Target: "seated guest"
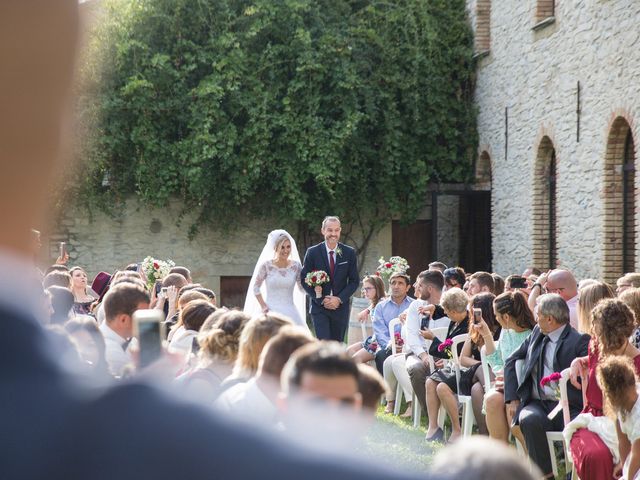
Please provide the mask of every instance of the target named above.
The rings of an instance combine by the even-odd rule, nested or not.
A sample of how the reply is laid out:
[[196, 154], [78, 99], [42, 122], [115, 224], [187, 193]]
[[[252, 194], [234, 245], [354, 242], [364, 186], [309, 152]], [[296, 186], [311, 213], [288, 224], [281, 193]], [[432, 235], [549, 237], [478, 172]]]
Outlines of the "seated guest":
[[491, 274], [494, 280], [494, 288], [492, 293], [496, 296], [504, 292], [505, 290], [505, 281], [502, 276], [496, 273]]
[[352, 355], [355, 361], [359, 363], [365, 363], [374, 359], [379, 372], [382, 372], [384, 362], [391, 353], [390, 344], [389, 325], [390, 321], [396, 318], [407, 309], [413, 300], [407, 294], [411, 286], [409, 277], [401, 273], [395, 273], [391, 275], [389, 282], [390, 286], [390, 297], [380, 302], [376, 307], [372, 322], [373, 328], [373, 336], [368, 338], [365, 342], [352, 345], [347, 349], [348, 353]]
[[424, 271], [419, 274], [418, 280], [414, 286], [418, 299], [411, 303], [407, 311], [406, 329], [408, 352], [406, 358], [406, 368], [411, 381], [412, 388], [422, 409], [426, 411], [426, 404], [424, 384], [430, 372], [428, 351], [430, 343], [423, 334], [425, 329], [430, 329], [449, 326], [450, 321], [440, 304], [444, 285], [444, 277], [439, 271]]
[[476, 272], [470, 276], [468, 282], [468, 287], [467, 292], [469, 296], [472, 296], [481, 293], [493, 293], [495, 289], [495, 282], [494, 278], [490, 273], [486, 272]]
[[217, 310], [208, 300], [203, 299], [192, 301], [186, 305], [180, 314], [181, 322], [184, 329], [179, 333], [175, 334], [169, 344], [169, 352], [175, 353], [177, 352], [189, 355], [192, 350], [192, 345], [201, 327], [207, 318]]
[[616, 285], [616, 295], [620, 296], [622, 293], [628, 289], [635, 288], [640, 288], [640, 273], [627, 273], [617, 280]]
[[49, 287], [47, 290], [51, 296], [52, 313], [50, 317], [50, 323], [55, 324], [62, 325], [71, 318], [74, 301], [74, 296], [70, 289], [54, 285]]
[[615, 465], [619, 461], [611, 454], [619, 455], [614, 423], [604, 416], [603, 397], [597, 374], [597, 367], [612, 356], [623, 356], [628, 358], [635, 367], [636, 371], [640, 372], [640, 351], [630, 344], [628, 339], [635, 326], [635, 319], [631, 310], [620, 299], [603, 299], [593, 310], [591, 316], [591, 326], [592, 338], [590, 343], [588, 356], [575, 359], [571, 364], [572, 382], [576, 387], [580, 387], [576, 377], [581, 376], [586, 382], [586, 404], [580, 414], [564, 428], [565, 439], [569, 445], [577, 473], [582, 480], [593, 480], [603, 478], [614, 478]]
[[[586, 355], [589, 339], [588, 335], [578, 333], [569, 323], [569, 307], [559, 294], [546, 294], [538, 298], [538, 324], [530, 335], [523, 343], [507, 360], [505, 367], [505, 401], [509, 406], [509, 413], [519, 425], [524, 437], [529, 456], [539, 467], [545, 476], [550, 478], [553, 476], [549, 451], [546, 438], [546, 431], [560, 431], [564, 428], [563, 415], [557, 415], [551, 420], [547, 416], [557, 405], [555, 393], [550, 386], [540, 386], [541, 379], [569, 367], [574, 359]], [[582, 393], [571, 385], [568, 385], [568, 401], [572, 419], [582, 408]], [[519, 383], [516, 372], [516, 364], [517, 360], [524, 360], [522, 378]]]
[[[507, 417], [504, 401], [504, 378], [503, 373], [505, 360], [523, 343], [530, 334], [535, 325], [533, 314], [528, 306], [526, 296], [521, 292], [507, 292], [495, 298], [493, 304], [496, 319], [501, 326], [499, 341], [495, 342], [492, 334], [487, 324], [483, 320], [472, 328], [479, 331], [485, 342], [485, 350], [487, 361], [496, 377], [495, 388], [485, 394], [486, 423], [489, 434], [492, 438], [508, 443], [509, 429], [512, 419]], [[520, 439], [523, 445], [525, 439]]]
[[105, 356], [111, 373], [114, 377], [121, 377], [125, 368], [132, 360], [128, 348], [129, 343], [133, 333], [132, 317], [135, 311], [149, 308], [149, 296], [145, 289], [134, 284], [122, 283], [112, 287], [105, 297], [104, 301], [105, 315], [105, 322], [100, 326], [100, 330], [104, 337], [106, 350]]
[[462, 289], [466, 282], [466, 276], [464, 270], [460, 267], [453, 267], [447, 269], [443, 272], [444, 280], [444, 284], [443, 291], [446, 291], [447, 289], [456, 287]]
[[[451, 353], [447, 348], [439, 348], [442, 343], [440, 339], [436, 337], [430, 329], [425, 329], [420, 333], [424, 338], [432, 341], [428, 352], [431, 356], [438, 359], [435, 363], [436, 370], [426, 381], [426, 399], [429, 422], [426, 440], [442, 442], [444, 438], [444, 433], [437, 423], [439, 409], [441, 404], [441, 397], [449, 400], [448, 390], [457, 391], [455, 374], [453, 369], [445, 368], [445, 359], [449, 360]], [[465, 292], [457, 288], [453, 288], [443, 293], [441, 301], [442, 308], [451, 322], [445, 339], [452, 339], [458, 335], [468, 333], [469, 319], [468, 311], [469, 297]], [[456, 399], [444, 405], [452, 417], [458, 415]], [[453, 430], [456, 426], [452, 425], [452, 438], [457, 438], [461, 433], [458, 423], [458, 430]], [[461, 343], [458, 347], [458, 355], [460, 354], [463, 346]]]
[[428, 268], [429, 271], [438, 271], [442, 274], [447, 268], [447, 267], [444, 263], [437, 261], [429, 263]]
[[44, 277], [43, 282], [43, 288], [47, 289], [52, 286], [57, 286], [69, 289], [71, 289], [71, 277], [68, 272], [58, 271], [56, 270], [49, 273]]
[[[475, 296], [471, 299], [469, 311], [470, 318], [474, 319], [471, 324], [474, 326], [483, 324], [487, 326], [488, 332], [487, 339], [481, 335], [480, 331], [474, 328], [470, 328], [468, 339], [464, 343], [460, 357], [460, 365], [467, 368], [462, 371], [460, 381], [460, 390], [458, 394], [471, 396], [473, 411], [480, 435], [488, 435], [488, 430], [483, 412], [485, 377], [481, 365], [481, 359], [480, 350], [490, 336], [492, 340], [497, 340], [501, 332], [501, 325], [497, 322], [493, 307], [495, 295], [488, 293], [484, 293]], [[481, 310], [481, 317], [477, 323], [473, 315], [476, 308]], [[459, 422], [457, 414], [452, 421]], [[490, 371], [491, 379], [495, 378]]]
[[362, 398], [362, 411], [372, 419], [375, 417], [381, 396], [388, 393], [388, 388], [383, 378], [376, 369], [369, 365], [360, 363], [358, 365], [359, 375], [359, 388]]
[[97, 299], [88, 287], [88, 278], [86, 272], [80, 267], [75, 266], [70, 270], [71, 280], [71, 290], [75, 298], [73, 309], [75, 314], [80, 315], [92, 315], [92, 305]]
[[315, 341], [308, 332], [299, 327], [290, 326], [281, 328], [279, 332], [266, 343], [260, 356], [259, 366], [256, 375], [246, 382], [233, 385], [222, 393], [216, 402], [216, 406], [226, 412], [236, 414], [240, 419], [255, 423], [260, 423], [268, 425], [275, 425], [277, 418], [277, 400], [280, 388], [280, 377], [282, 370], [292, 354], [301, 347]]
[[597, 377], [598, 381], [602, 386], [603, 392], [611, 413], [617, 417], [618, 428], [621, 445], [620, 449], [621, 463], [623, 467], [621, 473], [624, 479], [639, 479], [640, 467], [640, 404], [638, 390], [639, 377], [633, 363], [629, 358], [615, 356], [608, 359], [598, 368]]
[[377, 305], [386, 297], [384, 282], [381, 277], [374, 275], [366, 275], [363, 280], [362, 295], [370, 302], [369, 306], [358, 314], [358, 319], [361, 323], [374, 318]]
[[221, 390], [221, 384], [232, 372], [234, 364], [237, 358], [241, 333], [245, 326], [250, 320], [249, 316], [239, 311], [225, 311], [220, 309], [208, 317], [198, 333], [198, 362], [196, 367], [176, 379], [183, 384], [191, 397], [206, 403], [213, 402]]
[[233, 372], [223, 383], [223, 387], [227, 388], [236, 383], [245, 382], [256, 374], [259, 364], [259, 359], [263, 349], [268, 340], [277, 334], [282, 327], [293, 325], [292, 321], [286, 317], [275, 312], [271, 312], [253, 318], [245, 325], [240, 338], [239, 350], [237, 359], [234, 365]]
[[592, 320], [592, 312], [595, 307], [602, 299], [614, 297], [614, 293], [610, 286], [605, 283], [594, 281], [594, 283], [585, 287], [580, 290], [578, 305], [578, 331], [581, 333], [591, 334]]
[[630, 340], [633, 345], [637, 348], [640, 348], [640, 289], [636, 288], [626, 289], [622, 294], [619, 295], [620, 300], [628, 306], [634, 314], [635, 320], [635, 328]]
[[557, 269], [540, 275], [537, 281], [532, 287], [528, 302], [534, 314], [537, 319], [536, 300], [542, 293], [555, 293], [561, 296], [568, 305], [570, 313], [570, 324], [574, 329], [578, 329], [578, 294], [577, 281], [570, 271], [561, 269]]
[[496, 442], [479, 436], [475, 436], [460, 440], [455, 446], [450, 446], [438, 452], [431, 467], [430, 472], [433, 478], [454, 478], [458, 480], [535, 480], [541, 478], [538, 469], [527, 462], [512, 449]]
[[82, 319], [73, 319], [68, 321], [63, 327], [71, 339], [76, 345], [79, 354], [82, 361], [91, 366], [91, 370], [99, 377], [106, 377], [110, 375], [108, 365], [106, 359], [106, 350], [105, 341], [102, 334], [95, 321], [91, 319], [86, 318]]

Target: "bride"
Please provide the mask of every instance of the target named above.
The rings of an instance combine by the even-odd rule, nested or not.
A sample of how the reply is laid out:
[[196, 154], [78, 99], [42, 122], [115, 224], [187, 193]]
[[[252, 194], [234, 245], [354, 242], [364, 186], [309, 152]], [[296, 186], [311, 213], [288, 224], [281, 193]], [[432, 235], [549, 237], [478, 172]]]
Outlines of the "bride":
[[302, 267], [294, 239], [284, 230], [274, 230], [269, 234], [264, 248], [254, 270], [245, 301], [244, 312], [252, 316], [262, 313], [275, 312], [289, 317], [295, 324], [308, 328], [305, 319], [305, 294], [300, 282], [300, 274]]

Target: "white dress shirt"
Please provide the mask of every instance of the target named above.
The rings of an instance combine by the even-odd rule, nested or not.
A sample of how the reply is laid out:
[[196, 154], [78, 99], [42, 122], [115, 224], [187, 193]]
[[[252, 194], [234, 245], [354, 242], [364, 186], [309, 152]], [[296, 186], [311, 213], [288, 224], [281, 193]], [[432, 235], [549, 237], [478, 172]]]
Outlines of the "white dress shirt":
[[117, 377], [121, 377], [124, 369], [128, 364], [132, 363], [132, 359], [129, 353], [129, 351], [124, 349], [123, 346], [127, 340], [110, 328], [107, 322], [104, 322], [99, 328], [103, 335], [106, 349], [105, 354], [106, 360], [111, 374]]
[[[423, 353], [427, 353], [430, 341], [425, 339], [420, 333], [421, 321], [422, 317], [418, 310], [421, 307], [429, 305], [428, 301], [417, 299], [412, 302], [407, 309], [406, 327], [407, 343], [410, 350], [414, 355], [419, 356]], [[451, 320], [447, 317], [443, 317], [437, 320], [430, 319], [429, 324], [430, 329], [442, 327], [448, 327]]]
[[569, 308], [570, 318], [570, 324], [574, 329], [578, 329], [578, 305], [579, 299], [578, 294], [566, 302]]
[[246, 382], [236, 384], [222, 392], [215, 404], [223, 411], [232, 413], [236, 415], [241, 419], [253, 423], [258, 423], [270, 425], [275, 425], [277, 417], [277, 408], [262, 391], [253, 377]]

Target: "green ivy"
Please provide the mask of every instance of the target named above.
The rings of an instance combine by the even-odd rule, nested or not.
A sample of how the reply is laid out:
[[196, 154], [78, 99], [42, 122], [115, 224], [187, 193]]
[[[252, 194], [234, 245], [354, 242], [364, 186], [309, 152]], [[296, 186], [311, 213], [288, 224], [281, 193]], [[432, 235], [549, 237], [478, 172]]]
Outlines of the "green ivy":
[[[410, 223], [422, 209], [429, 181], [467, 181], [477, 140], [473, 102], [473, 41], [462, 0], [141, 0], [105, 0], [105, 18], [93, 37], [92, 50], [84, 67], [85, 76], [80, 105], [85, 123], [92, 127], [85, 141], [85, 162], [73, 187], [74, 199], [106, 210], [134, 194], [145, 204], [162, 207], [171, 198], [181, 198], [186, 211], [197, 213], [197, 223], [232, 223], [238, 215], [280, 218], [315, 227], [326, 213], [340, 214], [368, 234], [393, 217]], [[107, 172], [110, 185], [102, 185]]]

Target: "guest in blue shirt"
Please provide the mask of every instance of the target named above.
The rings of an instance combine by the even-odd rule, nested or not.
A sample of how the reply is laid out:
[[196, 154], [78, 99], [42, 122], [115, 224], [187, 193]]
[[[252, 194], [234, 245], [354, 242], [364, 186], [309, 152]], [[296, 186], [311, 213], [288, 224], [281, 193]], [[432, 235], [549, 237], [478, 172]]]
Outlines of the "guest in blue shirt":
[[351, 345], [348, 350], [355, 360], [363, 363], [375, 359], [377, 369], [382, 375], [384, 360], [391, 355], [391, 342], [395, 339], [390, 339], [389, 330], [389, 325], [390, 321], [396, 318], [408, 308], [413, 299], [407, 295], [410, 285], [410, 279], [408, 275], [400, 273], [396, 273], [391, 276], [389, 281], [390, 289], [390, 296], [377, 304], [373, 318], [373, 335], [365, 340], [364, 342]]

